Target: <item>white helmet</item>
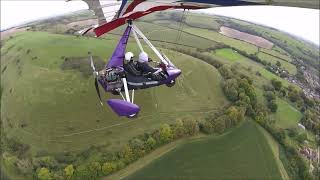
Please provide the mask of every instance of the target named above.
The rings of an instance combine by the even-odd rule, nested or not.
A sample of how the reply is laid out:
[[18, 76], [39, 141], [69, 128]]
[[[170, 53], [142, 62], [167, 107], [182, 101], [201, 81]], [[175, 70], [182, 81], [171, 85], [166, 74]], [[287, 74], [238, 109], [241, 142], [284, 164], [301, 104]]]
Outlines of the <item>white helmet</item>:
[[125, 55], [125, 59], [126, 61], [130, 61], [134, 56], [135, 55], [131, 52], [127, 52]]
[[144, 52], [141, 52], [139, 55], [139, 60], [138, 61], [142, 63], [144, 62], [148, 62], [148, 54]]

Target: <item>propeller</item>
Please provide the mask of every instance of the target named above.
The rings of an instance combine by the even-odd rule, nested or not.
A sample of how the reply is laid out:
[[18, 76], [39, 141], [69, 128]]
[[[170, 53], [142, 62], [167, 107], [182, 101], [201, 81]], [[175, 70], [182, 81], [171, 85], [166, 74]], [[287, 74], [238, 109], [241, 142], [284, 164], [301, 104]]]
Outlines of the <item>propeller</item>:
[[91, 52], [88, 52], [90, 61], [90, 65], [93, 70], [93, 74], [95, 79], [95, 86], [98, 97], [101, 105], [103, 106], [103, 105], [100, 92], [98, 82], [98, 72], [97, 72], [93, 62], [93, 58], [92, 57]]

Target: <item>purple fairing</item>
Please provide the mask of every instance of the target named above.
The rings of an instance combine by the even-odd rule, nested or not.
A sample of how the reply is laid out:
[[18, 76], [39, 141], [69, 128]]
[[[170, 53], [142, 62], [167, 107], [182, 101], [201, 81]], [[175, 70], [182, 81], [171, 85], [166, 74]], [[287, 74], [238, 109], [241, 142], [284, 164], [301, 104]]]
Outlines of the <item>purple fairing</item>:
[[128, 26], [125, 31], [117, 46], [110, 59], [108, 64], [107, 64], [106, 68], [111, 68], [116, 67], [123, 66], [123, 61], [127, 43], [130, 36], [131, 31], [132, 27], [130, 26]]
[[111, 107], [114, 112], [120, 116], [124, 116], [129, 117], [136, 115], [140, 110], [139, 106], [130, 102], [124, 101], [125, 100], [115, 99], [110, 99], [108, 100], [107, 101], [108, 105]]
[[168, 67], [167, 70], [168, 77], [165, 81], [164, 79], [163, 85], [164, 84], [171, 82], [171, 81], [176, 79], [181, 73], [181, 70], [173, 67]]

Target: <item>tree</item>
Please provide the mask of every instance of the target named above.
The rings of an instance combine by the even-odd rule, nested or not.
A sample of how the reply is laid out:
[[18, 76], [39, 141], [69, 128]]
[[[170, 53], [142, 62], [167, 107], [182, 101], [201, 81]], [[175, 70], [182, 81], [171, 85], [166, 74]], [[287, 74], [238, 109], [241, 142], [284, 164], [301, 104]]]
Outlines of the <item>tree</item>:
[[237, 80], [235, 79], [229, 79], [225, 81], [224, 81], [223, 85], [223, 89], [225, 94], [230, 101], [234, 102], [238, 100], [238, 95], [240, 91], [240, 89], [238, 92], [239, 87], [238, 86]]
[[225, 131], [226, 127], [225, 118], [228, 118], [225, 116], [221, 116], [214, 121], [214, 130], [219, 133], [223, 133]]
[[249, 96], [248, 96], [244, 93], [240, 93], [239, 96], [240, 101], [244, 102], [246, 104], [250, 104], [250, 100]]
[[289, 91], [288, 96], [291, 102], [293, 102], [302, 101], [301, 96], [300, 98], [298, 90], [294, 88], [293, 90]]
[[152, 137], [151, 136], [147, 139], [146, 144], [146, 146], [149, 151], [153, 149], [154, 148], [156, 144], [156, 140]]
[[120, 157], [123, 161], [123, 162], [127, 164], [133, 161], [134, 159], [134, 155], [132, 149], [129, 145], [125, 145], [119, 155]]
[[307, 140], [307, 134], [305, 133], [300, 133], [296, 138], [296, 140], [300, 143], [304, 143], [305, 140]]
[[268, 108], [272, 111], [270, 112], [276, 112], [278, 108], [278, 106], [275, 100], [271, 100], [268, 104]]
[[277, 60], [276, 65], [279, 67], [281, 67], [281, 63], [278, 61]]
[[131, 148], [132, 148], [133, 152], [136, 156], [141, 157], [144, 155], [145, 151], [144, 142], [141, 140], [137, 138], [135, 138], [129, 141], [131, 142], [129, 143]]
[[88, 168], [91, 173], [92, 175], [93, 173], [93, 177], [97, 177], [100, 176], [101, 172], [101, 166], [99, 162], [91, 162], [88, 166]]
[[187, 119], [183, 120], [183, 123], [185, 131], [186, 134], [192, 136], [190, 135], [194, 135], [199, 132], [199, 126], [196, 120], [192, 120]]
[[173, 128], [174, 138], [177, 139], [184, 136], [185, 135], [185, 131], [183, 123], [184, 122], [180, 119], [178, 119], [173, 125], [172, 130]]
[[160, 141], [163, 143], [165, 143], [173, 139], [173, 134], [171, 128], [168, 124], [163, 124], [160, 130]]
[[85, 165], [81, 165], [77, 167], [74, 174], [75, 179], [85, 180], [90, 179], [96, 179], [97, 177], [94, 171], [87, 166]]
[[232, 73], [230, 67], [226, 65], [221, 66], [219, 69], [218, 69], [221, 75], [226, 79], [228, 79], [232, 77]]
[[44, 168], [42, 168], [39, 170], [37, 175], [38, 179], [43, 180], [51, 180], [52, 179], [52, 175], [48, 169], [43, 167]]
[[199, 122], [199, 127], [201, 132], [209, 134], [214, 132], [214, 127], [212, 123], [211, 123], [207, 120], [203, 120]]
[[74, 168], [72, 164], [70, 165], [69, 165], [66, 167], [65, 167], [64, 171], [66, 179], [71, 179], [74, 173]]
[[275, 89], [275, 90], [279, 91], [282, 87], [282, 82], [275, 79], [272, 79], [271, 82]]
[[44, 156], [42, 157], [38, 157], [33, 159], [33, 164], [37, 167], [46, 167], [52, 169], [54, 169], [58, 167], [58, 163], [55, 159], [54, 157], [50, 156]]
[[242, 113], [240, 109], [234, 106], [232, 106], [228, 108], [226, 114], [231, 121], [233, 125], [237, 124], [238, 121], [242, 121], [244, 117], [244, 113]]
[[274, 92], [272, 91], [266, 91], [264, 95], [266, 97], [267, 101], [271, 101], [276, 99], [276, 96]]
[[117, 167], [117, 164], [113, 162], [107, 162], [103, 164], [102, 168], [102, 172], [104, 175], [108, 175], [115, 171]]

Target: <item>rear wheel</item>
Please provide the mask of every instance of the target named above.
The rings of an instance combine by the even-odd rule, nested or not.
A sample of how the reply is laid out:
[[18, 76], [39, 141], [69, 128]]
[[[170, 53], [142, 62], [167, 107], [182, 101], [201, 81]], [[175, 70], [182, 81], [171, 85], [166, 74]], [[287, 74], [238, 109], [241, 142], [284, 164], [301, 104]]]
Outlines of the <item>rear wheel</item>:
[[165, 85], [168, 87], [173, 87], [175, 84], [175, 80], [171, 80], [173, 81], [169, 81], [171, 82]]

